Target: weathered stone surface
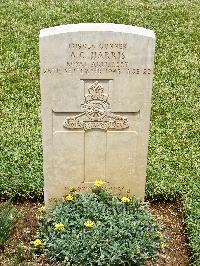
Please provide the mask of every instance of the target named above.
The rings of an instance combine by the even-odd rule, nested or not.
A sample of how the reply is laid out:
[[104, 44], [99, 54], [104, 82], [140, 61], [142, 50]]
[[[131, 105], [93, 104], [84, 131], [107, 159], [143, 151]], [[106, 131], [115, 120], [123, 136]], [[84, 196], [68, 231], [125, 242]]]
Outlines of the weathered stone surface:
[[96, 179], [104, 180], [108, 187], [123, 194], [129, 189], [131, 194], [144, 199], [147, 157], [148, 137], [150, 115], [155, 37], [153, 31], [141, 28], [124, 25], [110, 24], [78, 24], [60, 26], [41, 30], [40, 40], [41, 84], [42, 106], [43, 147], [45, 190], [45, 203], [54, 198], [58, 199], [62, 196], [71, 188], [85, 188], [92, 185]]

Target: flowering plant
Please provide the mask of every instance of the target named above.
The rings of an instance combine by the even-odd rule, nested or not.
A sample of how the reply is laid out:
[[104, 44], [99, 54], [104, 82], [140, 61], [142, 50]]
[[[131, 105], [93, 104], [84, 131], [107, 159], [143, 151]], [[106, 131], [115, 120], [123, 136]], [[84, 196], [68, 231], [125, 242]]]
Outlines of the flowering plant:
[[84, 224], [85, 227], [88, 228], [92, 228], [94, 224], [95, 223], [90, 220], [87, 220]]
[[122, 197], [121, 201], [124, 203], [130, 203], [131, 199], [128, 197]]
[[104, 182], [101, 180], [96, 180], [94, 184], [95, 187], [100, 187], [106, 182]]
[[38, 248], [39, 247], [42, 245], [42, 241], [39, 239], [35, 239], [33, 243], [34, 247]]
[[63, 231], [64, 229], [64, 225], [61, 223], [56, 223], [55, 226], [55, 230], [59, 231]]
[[73, 199], [69, 205], [66, 199], [46, 211], [46, 219], [40, 220], [38, 237], [42, 242], [42, 251], [46, 253], [51, 263], [55, 264], [60, 262], [64, 265], [143, 265], [147, 259], [155, 257], [158, 252], [163, 246], [163, 238], [160, 229], [155, 220], [149, 213], [147, 209], [135, 198], [126, 197], [118, 198], [114, 196], [101, 187], [91, 193], [72, 193]]
[[70, 195], [67, 195], [65, 199], [67, 200], [65, 201], [72, 201], [74, 199], [73, 195], [69, 194]]

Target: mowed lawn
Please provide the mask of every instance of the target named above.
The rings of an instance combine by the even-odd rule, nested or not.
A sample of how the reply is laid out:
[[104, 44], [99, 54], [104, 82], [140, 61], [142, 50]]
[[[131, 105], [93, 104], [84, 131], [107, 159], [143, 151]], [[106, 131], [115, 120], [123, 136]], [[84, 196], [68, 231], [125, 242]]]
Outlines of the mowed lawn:
[[1, 122], [0, 137], [1, 141], [0, 190], [0, 196], [36, 197], [42, 195], [43, 191], [42, 160], [40, 102], [39, 75], [39, 32], [41, 28], [62, 24], [86, 22], [109, 22], [135, 25], [153, 29], [157, 38], [151, 120], [146, 195], [147, 200], [170, 200], [180, 196], [183, 200], [185, 220], [192, 260], [195, 266], [200, 264], [200, 195], [199, 158], [200, 154], [199, 135], [200, 122], [199, 115], [200, 110], [199, 103], [200, 98], [198, 69], [199, 65], [199, 41], [200, 37], [199, 24], [200, 2], [196, 0], [171, 0], [167, 1], [145, 0], [126, 0], [122, 1], [112, 0], [101, 0], [97, 1], [87, 0], [78, 1], [66, 0], [46, 0], [42, 1], [36, 0], [0, 0], [0, 37], [1, 41], [0, 50], [1, 61], [0, 68]]

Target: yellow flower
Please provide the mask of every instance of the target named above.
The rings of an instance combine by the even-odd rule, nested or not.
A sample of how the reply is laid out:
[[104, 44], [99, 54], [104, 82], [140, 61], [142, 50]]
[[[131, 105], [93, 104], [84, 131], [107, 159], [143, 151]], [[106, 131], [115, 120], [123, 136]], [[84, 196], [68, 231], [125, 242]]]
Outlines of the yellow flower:
[[70, 194], [66, 196], [66, 200], [68, 201], [72, 201], [74, 199], [73, 195]]
[[37, 219], [41, 219], [44, 218], [45, 211], [45, 207], [43, 206], [42, 206], [38, 208], [36, 214]]
[[126, 197], [122, 197], [121, 201], [124, 203], [129, 203], [131, 201], [130, 198]]
[[96, 180], [94, 184], [96, 187], [100, 187], [106, 182], [104, 182], [101, 180]]
[[163, 242], [162, 241], [160, 245], [161, 249], [162, 249], [166, 247], [165, 243]]
[[42, 245], [42, 241], [40, 239], [36, 239], [33, 243], [35, 247], [38, 247]]
[[84, 224], [85, 227], [88, 228], [92, 228], [94, 224], [95, 223], [90, 220], [87, 220]]
[[161, 237], [161, 235], [162, 235], [160, 231], [158, 231], [156, 235], [157, 237]]
[[38, 212], [42, 213], [43, 212], [45, 211], [45, 206], [42, 206], [38, 208]]
[[57, 223], [59, 224], [55, 224], [55, 229], [59, 231], [65, 230], [64, 229], [64, 225], [61, 223]]

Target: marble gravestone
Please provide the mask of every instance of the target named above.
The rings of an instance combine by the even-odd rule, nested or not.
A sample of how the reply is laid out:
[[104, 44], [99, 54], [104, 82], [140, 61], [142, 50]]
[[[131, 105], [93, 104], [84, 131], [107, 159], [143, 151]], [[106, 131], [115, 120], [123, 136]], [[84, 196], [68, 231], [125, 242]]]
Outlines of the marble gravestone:
[[94, 185], [95, 180], [100, 179], [105, 181], [105, 186], [122, 195], [130, 194], [144, 199], [146, 172], [151, 101], [155, 37], [154, 32], [144, 28], [118, 24], [94, 24], [79, 24], [65, 25], [42, 29], [40, 33], [40, 55], [42, 110], [43, 152], [43, 162], [45, 186], [45, 203], [48, 204], [52, 200], [62, 198], [71, 188], [84, 189]]

